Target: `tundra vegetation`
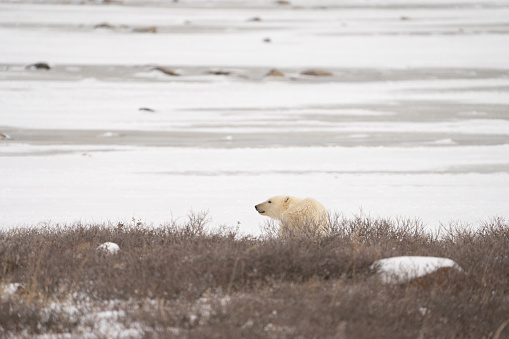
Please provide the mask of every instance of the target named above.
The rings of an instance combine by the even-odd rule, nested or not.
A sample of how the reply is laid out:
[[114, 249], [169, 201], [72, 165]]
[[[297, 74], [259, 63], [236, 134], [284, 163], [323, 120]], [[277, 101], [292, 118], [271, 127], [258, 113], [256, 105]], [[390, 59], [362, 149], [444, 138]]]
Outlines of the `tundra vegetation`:
[[[362, 214], [349, 218], [332, 216], [330, 234], [323, 237], [304, 235], [279, 239], [276, 225], [268, 222], [257, 237], [244, 235], [234, 228], [211, 228], [207, 213], [191, 213], [188, 219], [156, 227], [136, 221], [107, 225], [80, 224], [36, 226], [0, 231], [0, 337], [64, 337], [265, 338], [501, 338], [509, 337], [509, 225], [504, 219], [494, 218], [475, 228], [453, 223], [432, 234], [417, 220], [373, 218]], [[446, 270], [403, 283], [383, 283], [369, 267], [378, 259], [404, 255], [437, 256], [453, 259], [463, 270]], [[106, 241], [118, 244], [120, 249], [113, 254], [97, 249]]]

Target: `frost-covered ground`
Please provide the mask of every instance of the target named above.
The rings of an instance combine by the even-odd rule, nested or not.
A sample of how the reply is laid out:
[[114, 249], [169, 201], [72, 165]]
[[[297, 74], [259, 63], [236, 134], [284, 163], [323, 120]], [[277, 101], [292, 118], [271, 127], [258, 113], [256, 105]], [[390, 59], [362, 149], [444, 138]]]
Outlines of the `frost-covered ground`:
[[[252, 207], [270, 196], [280, 194], [315, 197], [330, 210], [348, 216], [363, 211], [374, 216], [421, 218], [430, 229], [453, 220], [474, 225], [493, 216], [509, 216], [509, 3], [505, 1], [293, 1], [288, 6], [269, 1], [160, 1], [127, 1], [106, 5], [98, 2], [0, 1], [0, 131], [5, 139], [0, 141], [1, 170], [0, 227], [81, 221], [114, 222], [135, 218], [156, 225], [186, 216], [189, 211], [209, 210], [214, 225], [240, 225], [241, 231], [257, 234], [264, 219]], [[314, 77], [300, 73], [310, 69], [328, 70], [332, 76]], [[42, 61], [49, 63], [51, 70], [35, 70], [25, 66]], [[157, 65], [170, 68], [181, 76], [170, 76], [154, 69]], [[265, 76], [274, 67], [284, 73], [284, 77]], [[221, 70], [228, 75], [210, 74]], [[138, 32], [148, 28], [156, 33]]]

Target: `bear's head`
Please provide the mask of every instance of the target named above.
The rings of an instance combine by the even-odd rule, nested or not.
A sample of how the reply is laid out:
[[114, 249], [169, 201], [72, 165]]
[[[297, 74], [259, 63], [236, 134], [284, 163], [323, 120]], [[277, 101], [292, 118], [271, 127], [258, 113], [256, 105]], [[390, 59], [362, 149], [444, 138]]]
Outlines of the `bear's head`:
[[284, 196], [275, 196], [271, 198], [266, 201], [256, 205], [255, 208], [260, 214], [270, 217], [270, 218], [280, 220], [281, 218], [281, 214], [287, 210], [290, 204], [291, 198], [290, 196]]

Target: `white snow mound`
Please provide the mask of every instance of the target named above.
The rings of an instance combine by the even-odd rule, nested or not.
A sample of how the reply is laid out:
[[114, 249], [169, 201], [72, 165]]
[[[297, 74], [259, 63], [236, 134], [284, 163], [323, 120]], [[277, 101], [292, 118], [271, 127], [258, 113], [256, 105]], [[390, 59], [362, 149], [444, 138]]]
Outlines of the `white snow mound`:
[[19, 283], [10, 283], [3, 286], [0, 286], [0, 290], [2, 291], [2, 295], [7, 296], [12, 296], [19, 292], [20, 290], [24, 290], [25, 289], [23, 285]]
[[385, 283], [403, 283], [411, 280], [434, 272], [441, 268], [445, 268], [448, 267], [457, 269], [461, 271], [462, 269], [457, 263], [450, 259], [437, 257], [415, 256], [401, 256], [377, 260], [371, 265], [371, 269], [376, 271], [380, 280]]
[[105, 242], [97, 247], [97, 250], [105, 252], [109, 254], [116, 254], [120, 249], [120, 247], [116, 244], [112, 242]]

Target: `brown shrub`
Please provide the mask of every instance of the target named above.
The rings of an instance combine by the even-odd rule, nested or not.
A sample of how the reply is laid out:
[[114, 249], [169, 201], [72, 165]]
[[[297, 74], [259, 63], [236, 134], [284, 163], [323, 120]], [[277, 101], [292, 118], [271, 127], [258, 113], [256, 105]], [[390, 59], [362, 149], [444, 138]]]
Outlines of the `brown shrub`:
[[[0, 287], [9, 283], [23, 284], [25, 292], [18, 296], [0, 296], [0, 334], [73, 332], [79, 324], [85, 326], [80, 320], [48, 308], [47, 304], [62, 300], [74, 300], [76, 304], [88, 300], [92, 307], [113, 300], [119, 301], [125, 313], [124, 324], [141, 323], [146, 337], [165, 337], [356, 338], [490, 338], [507, 336], [509, 329], [502, 326], [509, 317], [509, 293], [507, 289], [509, 266], [509, 228], [504, 219], [492, 219], [474, 231], [455, 225], [436, 234], [427, 233], [419, 221], [405, 220], [375, 219], [361, 214], [351, 219], [333, 215], [330, 234], [324, 237], [303, 236], [280, 239], [276, 235], [274, 224], [267, 224], [260, 237], [244, 236], [234, 229], [209, 230], [207, 214], [191, 214], [185, 223], [174, 222], [158, 227], [150, 227], [138, 222], [114, 225], [51, 225], [0, 232]], [[369, 267], [377, 259], [401, 255], [443, 256], [454, 260], [464, 269], [463, 273], [447, 270], [407, 284], [381, 284]], [[107, 255], [95, 249], [106, 241], [117, 243], [121, 249], [116, 255]]]

